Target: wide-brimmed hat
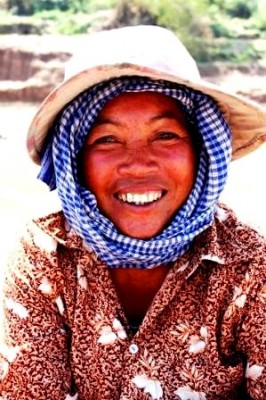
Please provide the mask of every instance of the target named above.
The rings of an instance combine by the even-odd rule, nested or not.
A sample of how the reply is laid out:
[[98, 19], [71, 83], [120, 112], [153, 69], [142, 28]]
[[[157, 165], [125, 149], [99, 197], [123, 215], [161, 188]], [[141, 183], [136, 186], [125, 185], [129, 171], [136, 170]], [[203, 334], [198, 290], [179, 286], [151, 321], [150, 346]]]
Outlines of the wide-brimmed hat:
[[98, 83], [118, 77], [127, 76], [144, 76], [154, 80], [165, 80], [185, 85], [189, 88], [195, 89], [211, 96], [217, 103], [231, 129], [233, 136], [233, 159], [238, 158], [254, 150], [266, 140], [266, 109], [253, 102], [225, 91], [220, 87], [201, 79], [196, 63], [179, 39], [169, 30], [156, 26], [134, 26], [104, 31], [88, 35], [81, 45], [81, 49], [74, 55], [66, 65], [64, 82], [52, 91], [46, 98], [39, 108], [29, 128], [27, 140], [27, 146], [30, 156], [36, 163], [40, 163], [40, 157], [47, 134], [61, 109], [80, 93]]

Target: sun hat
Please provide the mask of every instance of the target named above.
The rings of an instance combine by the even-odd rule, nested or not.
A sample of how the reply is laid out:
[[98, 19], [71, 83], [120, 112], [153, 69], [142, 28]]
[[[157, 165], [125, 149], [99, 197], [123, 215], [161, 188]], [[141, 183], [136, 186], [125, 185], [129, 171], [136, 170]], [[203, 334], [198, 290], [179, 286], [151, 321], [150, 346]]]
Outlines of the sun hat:
[[266, 109], [258, 104], [224, 90], [220, 87], [201, 79], [196, 63], [185, 47], [172, 31], [158, 26], [143, 26], [139, 25], [98, 32], [87, 36], [84, 40], [80, 49], [66, 64], [64, 81], [48, 95], [39, 108], [30, 125], [27, 138], [27, 148], [30, 156], [35, 163], [40, 164], [40, 158], [46, 137], [58, 114], [64, 106], [73, 100], [78, 94], [100, 82], [123, 76], [144, 76], [154, 80], [164, 80], [187, 86], [211, 96], [216, 102], [230, 127], [233, 137], [233, 152], [232, 159], [236, 159], [250, 153], [266, 141]]

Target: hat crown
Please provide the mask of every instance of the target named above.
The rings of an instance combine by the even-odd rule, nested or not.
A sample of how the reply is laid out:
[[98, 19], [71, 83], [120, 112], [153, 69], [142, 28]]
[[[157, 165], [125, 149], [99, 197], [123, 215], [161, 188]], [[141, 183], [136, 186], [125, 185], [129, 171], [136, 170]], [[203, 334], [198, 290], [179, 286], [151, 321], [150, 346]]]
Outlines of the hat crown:
[[82, 71], [95, 67], [100, 66], [122, 64], [134, 64], [143, 67], [152, 68], [165, 73], [181, 77], [186, 80], [200, 80], [200, 75], [195, 61], [181, 42], [172, 32], [164, 28], [157, 26], [133, 26], [103, 31], [95, 33], [85, 38], [84, 46], [76, 52], [66, 65], [65, 74], [65, 79], [68, 79]]

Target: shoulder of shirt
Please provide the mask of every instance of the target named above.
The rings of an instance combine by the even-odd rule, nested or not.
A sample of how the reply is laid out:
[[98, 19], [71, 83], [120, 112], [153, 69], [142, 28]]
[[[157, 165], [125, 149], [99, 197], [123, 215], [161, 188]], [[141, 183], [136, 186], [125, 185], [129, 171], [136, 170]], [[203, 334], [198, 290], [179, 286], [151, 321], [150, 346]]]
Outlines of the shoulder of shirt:
[[237, 238], [242, 238], [246, 235], [249, 235], [249, 242], [255, 241], [259, 243], [264, 247], [266, 244], [266, 237], [264, 236], [253, 227], [240, 220], [236, 215], [234, 211], [226, 205], [222, 203], [219, 203], [216, 211], [215, 216], [214, 222], [219, 230], [223, 230], [224, 232]]
[[202, 241], [208, 243], [208, 247], [213, 249], [217, 256], [227, 264], [234, 264], [238, 262], [242, 263], [252, 261], [253, 264], [260, 264], [264, 261], [264, 267], [266, 260], [266, 241], [264, 237], [252, 227], [240, 221], [229, 207], [220, 203], [218, 205], [213, 224], [204, 232], [200, 236]]
[[[56, 243], [62, 245], [67, 248], [84, 248], [83, 240], [80, 237], [68, 224], [64, 215], [62, 211], [58, 211], [41, 217], [33, 220], [27, 224], [27, 232], [34, 238], [42, 236], [43, 238], [48, 237]], [[34, 241], [36, 245], [36, 240], [34, 240]]]

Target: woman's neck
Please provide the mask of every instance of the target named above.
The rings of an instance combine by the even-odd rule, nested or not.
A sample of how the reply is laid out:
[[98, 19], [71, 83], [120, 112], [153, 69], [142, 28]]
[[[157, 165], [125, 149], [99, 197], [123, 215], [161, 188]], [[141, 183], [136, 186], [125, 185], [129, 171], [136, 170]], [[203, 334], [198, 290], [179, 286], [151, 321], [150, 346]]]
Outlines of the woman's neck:
[[143, 270], [133, 268], [131, 269], [125, 269], [119, 268], [110, 270], [110, 273], [119, 298], [127, 318], [130, 325], [139, 325], [142, 321], [156, 294], [160, 288], [169, 270], [169, 266], [161, 266], [153, 269]]

